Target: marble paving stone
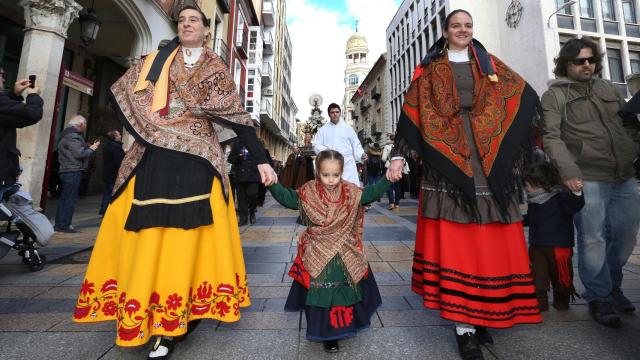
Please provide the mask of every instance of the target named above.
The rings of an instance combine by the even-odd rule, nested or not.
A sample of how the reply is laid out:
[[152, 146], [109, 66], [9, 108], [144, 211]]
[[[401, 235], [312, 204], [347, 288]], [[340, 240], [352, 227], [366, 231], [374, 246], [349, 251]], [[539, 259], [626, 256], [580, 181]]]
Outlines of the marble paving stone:
[[401, 296], [382, 296], [382, 303], [378, 310], [380, 311], [389, 310], [393, 311], [410, 310], [411, 308], [408, 302]]
[[245, 252], [245, 248], [247, 253], [251, 253], [251, 252], [263, 254], [264, 253], [268, 254], [271, 253], [290, 253], [290, 245], [284, 245], [276, 244], [278, 245], [260, 246], [247, 246], [243, 247], [243, 252]]
[[397, 242], [374, 242], [373, 244], [375, 248], [379, 253], [392, 252], [397, 252], [408, 253], [413, 254], [413, 250], [410, 249], [407, 245]]
[[286, 298], [269, 298], [271, 299], [266, 299], [266, 300], [263, 311], [268, 312], [285, 312], [284, 308], [286, 302]]
[[65, 313], [72, 314], [75, 304], [75, 299], [0, 299], [0, 314], [5, 314], [20, 313], [24, 314], [31, 313]]
[[413, 293], [411, 293], [411, 294], [407, 296], [406, 294], [405, 299], [409, 304], [412, 310], [422, 310], [426, 309], [424, 306], [423, 300], [420, 296]]
[[361, 359], [365, 360], [376, 359], [391, 359], [406, 360], [423, 359], [456, 360], [460, 358], [458, 354], [451, 328], [438, 326], [415, 328], [372, 328], [360, 334], [356, 337], [340, 341], [340, 353], [329, 355], [324, 353], [321, 343], [308, 341], [302, 333], [299, 347], [300, 359]]
[[5, 332], [39, 332], [48, 330], [57, 324], [71, 317], [71, 314], [57, 313], [41, 313], [37, 314], [14, 313], [10, 314], [0, 314], [0, 333]]
[[252, 253], [248, 253], [244, 254], [244, 259], [246, 263], [278, 263], [287, 262], [292, 260], [292, 254], [286, 253], [268, 253], [260, 251], [256, 251]]
[[396, 285], [401, 284], [406, 282], [396, 273], [394, 272], [376, 272], [378, 273], [374, 273], [375, 278], [378, 285]]
[[222, 330], [270, 330], [293, 329], [299, 329], [300, 315], [299, 313], [282, 312], [249, 312], [242, 315], [239, 321], [231, 323], [221, 323], [219, 329]]
[[365, 234], [364, 236], [367, 241], [399, 241], [411, 239], [415, 238], [415, 234], [407, 229], [403, 226], [389, 226], [387, 227], [378, 227], [373, 230], [365, 229]]
[[242, 314], [250, 312], [262, 312], [267, 299], [262, 298], [258, 298], [251, 296], [250, 301], [251, 299], [251, 306], [244, 308], [240, 308], [241, 314]]
[[81, 285], [84, 281], [84, 274], [79, 274], [81, 275], [76, 275], [60, 283], [60, 285]]
[[79, 296], [80, 286], [70, 285], [72, 286], [60, 286], [54, 287], [36, 296], [35, 298], [40, 299], [75, 299]]
[[402, 284], [403, 285], [393, 285], [379, 286], [379, 290], [382, 296], [412, 296], [415, 294], [411, 290], [410, 286]]
[[249, 263], [245, 265], [247, 274], [283, 274], [285, 267], [285, 265], [281, 263]]
[[53, 327], [47, 330], [51, 332], [109, 332], [113, 333], [114, 341], [116, 334], [116, 327], [117, 329], [116, 321], [106, 321], [91, 323], [74, 323], [72, 320], [72, 313], [68, 313], [62, 321]]
[[50, 360], [87, 359], [98, 359], [110, 349], [114, 346], [114, 335], [105, 332], [89, 333], [23, 332], [18, 336], [14, 333], [0, 333], [0, 346], [1, 352], [0, 357], [4, 359], [45, 359]]
[[412, 261], [413, 257], [413, 253], [408, 249], [406, 249], [403, 245], [402, 250], [403, 251], [385, 252], [379, 252], [380, 257], [385, 261], [393, 262], [404, 261]]
[[56, 289], [50, 286], [0, 286], [0, 299], [13, 298], [22, 298], [22, 299], [35, 297], [41, 294], [45, 293], [50, 289]]
[[403, 215], [401, 217], [415, 224], [417, 224], [417, 215]]
[[567, 359], [569, 355], [573, 359], [637, 359], [637, 355], [640, 351], [640, 331], [623, 323], [622, 329], [613, 329], [602, 326], [594, 322], [551, 322], [538, 325], [520, 326], [507, 330], [492, 330], [495, 342], [493, 349], [500, 359]]
[[289, 292], [290, 286], [273, 286], [271, 287], [256, 287], [252, 289], [250, 287], [250, 292], [252, 297], [269, 299], [282, 298], [286, 298]]
[[388, 263], [384, 262], [370, 261], [369, 264], [372, 270], [373, 271], [377, 273], [378, 272], [392, 272], [394, 271]]
[[269, 284], [280, 283], [282, 279], [282, 274], [247, 274], [248, 281], [251, 294], [253, 291], [253, 287], [260, 286], [264, 286], [264, 284]]
[[[389, 264], [395, 271], [399, 273], [406, 272], [411, 272], [413, 264], [411, 255], [410, 257], [409, 255], [409, 260], [403, 261], [392, 261], [386, 260]], [[383, 254], [387, 256], [390, 254]]]
[[259, 226], [275, 225], [276, 224], [281, 226], [284, 225], [292, 225], [296, 224], [297, 216], [285, 217], [279, 216], [281, 217], [260, 217], [258, 216], [254, 225]]
[[450, 321], [440, 318], [437, 311], [435, 311], [424, 309], [418, 310], [404, 310], [400, 311], [384, 310], [379, 310], [378, 314], [384, 327], [415, 327], [435, 325], [442, 325], [451, 324]]

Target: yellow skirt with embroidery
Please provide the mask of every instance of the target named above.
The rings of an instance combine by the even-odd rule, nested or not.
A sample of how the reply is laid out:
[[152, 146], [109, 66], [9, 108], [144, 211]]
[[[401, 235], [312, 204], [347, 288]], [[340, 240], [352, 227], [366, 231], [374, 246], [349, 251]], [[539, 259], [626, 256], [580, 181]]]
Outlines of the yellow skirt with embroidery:
[[210, 200], [214, 224], [188, 230], [173, 228], [150, 228], [135, 232], [123, 230], [133, 199], [135, 181], [134, 177], [115, 201], [108, 207], [99, 231], [73, 316], [75, 322], [81, 323], [117, 320], [117, 345], [127, 347], [145, 344], [154, 335], [180, 336], [186, 333], [189, 321], [205, 318], [231, 322], [240, 320], [240, 308], [250, 306], [245, 268], [236, 216], [232, 198], [226, 203], [223, 196], [221, 181], [216, 177], [213, 183]]

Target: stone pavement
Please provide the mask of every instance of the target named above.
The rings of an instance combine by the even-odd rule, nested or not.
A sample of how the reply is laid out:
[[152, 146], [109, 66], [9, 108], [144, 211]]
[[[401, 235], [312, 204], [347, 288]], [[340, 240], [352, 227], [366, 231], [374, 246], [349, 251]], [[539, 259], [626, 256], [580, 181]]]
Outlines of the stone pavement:
[[[283, 309], [291, 281], [286, 274], [296, 250], [296, 237], [303, 228], [295, 223], [296, 213], [285, 209], [269, 198], [259, 213], [256, 225], [241, 227], [244, 253], [253, 305], [242, 311], [242, 319], [234, 324], [206, 321], [184, 342], [177, 346], [173, 359], [340, 359], [458, 359], [452, 324], [439, 318], [436, 312], [423, 309], [420, 298], [409, 289], [417, 207], [416, 200], [402, 200], [400, 210], [386, 211], [386, 201], [375, 203], [366, 216], [365, 239], [366, 252], [380, 288], [383, 302], [373, 319], [373, 327], [355, 338], [341, 341], [341, 353], [333, 355], [324, 353], [320, 344], [305, 340], [305, 317], [300, 313], [286, 313]], [[77, 325], [72, 323], [71, 316], [99, 222], [94, 210], [100, 199], [88, 198], [82, 203], [73, 224], [83, 232], [79, 234], [57, 234], [49, 247], [42, 249], [51, 262], [40, 272], [30, 273], [14, 254], [0, 260], [0, 359], [144, 359], [147, 349], [127, 350], [114, 347], [115, 323]], [[640, 350], [640, 315], [623, 315], [623, 327], [618, 330], [605, 328], [590, 320], [585, 303], [579, 300], [566, 312], [551, 311], [545, 314], [543, 324], [519, 326], [513, 329], [492, 331], [497, 344], [483, 348], [486, 359], [574, 359], [635, 359]], [[624, 292], [640, 307], [640, 250], [637, 246], [630, 263], [625, 267]]]

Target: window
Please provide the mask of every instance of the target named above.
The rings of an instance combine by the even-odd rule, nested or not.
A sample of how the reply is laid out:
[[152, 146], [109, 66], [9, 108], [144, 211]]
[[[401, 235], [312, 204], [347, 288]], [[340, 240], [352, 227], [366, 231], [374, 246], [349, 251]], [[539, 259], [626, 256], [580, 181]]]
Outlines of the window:
[[625, 23], [635, 24], [636, 22], [636, 18], [634, 2], [633, 0], [622, 0], [622, 4], [624, 19]]
[[609, 20], [614, 21], [616, 20], [616, 16], [614, 8], [614, 0], [601, 0], [602, 10], [602, 15], [604, 20]]
[[625, 82], [624, 78], [624, 74], [622, 64], [621, 53], [619, 49], [607, 48], [607, 54], [608, 62], [610, 73], [610, 81], [618, 83], [623, 83]]
[[636, 51], [631, 51], [630, 50], [629, 55], [631, 66], [631, 73], [634, 74], [640, 73], [640, 52]]
[[580, 0], [580, 13], [582, 17], [594, 18], [595, 17], [593, 5], [593, 0]]
[[[558, 12], [558, 14], [571, 15], [572, 15], [572, 4], [571, 6], [567, 6]], [[559, 8], [569, 1], [570, 0], [555, 0], [556, 6], [556, 8]]]
[[249, 50], [256, 50], [257, 46], [257, 31], [254, 30], [250, 32], [249, 43]]
[[250, 113], [253, 112], [253, 100], [247, 100], [245, 110]]
[[349, 75], [348, 80], [348, 85], [358, 85], [358, 76], [356, 75]]

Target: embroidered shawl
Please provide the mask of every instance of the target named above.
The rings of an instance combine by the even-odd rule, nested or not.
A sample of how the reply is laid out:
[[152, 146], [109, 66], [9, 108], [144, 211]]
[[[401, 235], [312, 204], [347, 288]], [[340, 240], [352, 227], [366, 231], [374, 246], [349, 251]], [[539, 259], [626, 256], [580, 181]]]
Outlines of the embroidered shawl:
[[[474, 141], [479, 154], [483, 171], [498, 203], [503, 211], [507, 208], [514, 191], [517, 175], [521, 174], [524, 160], [531, 151], [534, 119], [540, 107], [537, 94], [522, 78], [497, 58], [488, 54], [478, 42], [470, 45], [472, 74], [474, 78], [474, 94], [473, 105], [469, 112]], [[409, 148], [415, 149], [424, 160], [428, 169], [441, 177], [451, 188], [453, 194], [461, 194], [464, 202], [475, 205], [475, 190], [471, 160], [471, 150], [463, 125], [463, 115], [452, 69], [445, 51], [435, 56], [431, 55], [417, 68], [412, 82], [406, 94], [398, 124], [396, 143], [401, 152], [407, 152]]]
[[362, 279], [368, 268], [363, 249], [362, 241], [364, 217], [364, 208], [360, 206], [360, 202], [363, 190], [357, 186], [347, 181], [341, 181], [338, 190], [340, 194], [338, 200], [334, 201], [330, 200], [324, 188], [317, 179], [303, 184], [298, 191], [301, 208], [312, 223], [300, 236], [298, 246], [298, 252], [305, 268], [313, 278], [317, 278], [333, 257], [340, 255], [350, 279], [355, 285]]
[[[125, 127], [136, 139], [134, 145], [128, 150], [119, 172], [114, 189], [114, 194], [118, 193], [122, 186], [131, 176], [136, 166], [142, 158], [145, 147], [154, 146], [181, 152], [196, 159], [210, 164], [214, 172], [223, 182], [224, 196], [228, 197], [228, 180], [224, 152], [221, 145], [236, 136], [232, 128], [241, 126], [253, 128], [253, 123], [249, 115], [243, 108], [233, 80], [224, 62], [211, 49], [205, 49], [193, 68], [185, 69], [182, 52], [175, 48], [167, 50], [163, 49], [130, 68], [111, 88], [110, 94], [114, 110]], [[155, 79], [150, 75], [145, 79], [160, 80], [156, 82], [151, 81], [144, 86], [136, 88], [140, 78], [144, 78], [143, 68], [151, 73], [157, 72]], [[155, 104], [158, 104], [158, 96], [166, 96], [165, 107], [157, 111], [153, 111], [155, 93]], [[163, 77], [169, 80], [165, 82], [167, 89], [156, 90], [156, 86], [163, 86]], [[171, 61], [170, 67], [161, 61]], [[167, 51], [174, 56], [166, 56]], [[149, 62], [153, 62], [153, 66], [149, 66]]]

